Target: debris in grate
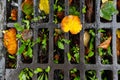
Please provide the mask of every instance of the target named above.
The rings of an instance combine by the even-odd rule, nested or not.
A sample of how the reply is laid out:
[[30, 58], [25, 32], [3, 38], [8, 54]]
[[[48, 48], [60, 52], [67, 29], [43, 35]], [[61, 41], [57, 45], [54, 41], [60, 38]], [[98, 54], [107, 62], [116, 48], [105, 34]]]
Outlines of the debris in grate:
[[96, 76], [96, 71], [94, 70], [89, 70], [85, 72], [86, 76], [86, 80], [98, 80], [98, 78]]
[[61, 29], [55, 28], [54, 33], [54, 63], [64, 63], [64, 48], [65, 50], [64, 44], [69, 44], [70, 42], [70, 40], [65, 39], [63, 31]]
[[49, 47], [49, 42], [48, 44], [49, 36], [48, 38], [49, 34], [49, 30], [47, 28], [45, 29], [44, 27], [43, 29], [39, 29], [38, 32], [38, 36], [40, 39], [40, 43], [38, 44], [39, 46], [38, 51], [39, 49], [38, 54], [38, 62], [41, 63], [48, 63], [48, 57], [49, 53], [48, 55], [49, 51], [48, 53]]
[[95, 2], [97, 1], [93, 0], [85, 0], [86, 11], [85, 16], [85, 21], [89, 23], [93, 23], [95, 20], [95, 15], [94, 17], [95, 13]]
[[75, 35], [70, 34], [69, 36], [70, 42], [71, 40], [70, 45], [70, 49], [68, 53], [67, 52], [68, 58], [68, 62], [69, 60], [72, 64], [76, 64], [80, 63], [80, 58], [79, 60], [80, 56], [80, 43], [79, 45], [80, 41], [79, 43], [80, 38], [79, 34]]
[[104, 2], [101, 1], [101, 7], [100, 11], [101, 21], [104, 22], [111, 22], [112, 20], [112, 16], [116, 14], [118, 14], [118, 12], [115, 8], [114, 5], [115, 7], [115, 3], [112, 1], [109, 0]]
[[102, 70], [101, 72], [101, 76], [102, 80], [113, 80], [113, 75], [112, 77], [113, 74], [111, 70]]
[[[119, 63], [120, 65], [119, 48], [119, 37], [117, 31], [119, 31], [119, 12], [118, 14], [119, 8], [119, 0], [107, 0], [107, 2], [110, 1], [110, 6], [104, 7], [102, 0], [4, 0], [5, 4], [4, 6], [5, 10], [5, 16], [4, 29], [8, 30], [7, 29], [15, 27], [17, 29], [18, 47], [18, 51], [16, 55], [8, 55], [7, 49], [2, 49], [1, 53], [5, 53], [5, 55], [1, 55], [5, 60], [5, 64], [3, 70], [3, 80], [20, 80], [20, 78], [28, 78], [28, 80], [85, 80], [119, 80], [119, 72], [120, 68]], [[69, 25], [66, 29], [70, 29], [70, 32], [68, 31], [61, 30], [61, 23], [64, 18], [71, 15], [77, 17], [77, 21], [72, 18]], [[111, 14], [106, 14], [101, 16], [101, 10], [103, 14], [107, 12]], [[76, 28], [77, 22], [81, 25]], [[25, 7], [24, 3], [30, 6]], [[116, 5], [113, 3], [117, 3]], [[66, 20], [66, 22], [68, 21], [70, 20]], [[2, 69], [0, 66], [0, 70]], [[108, 10], [103, 10], [106, 9]], [[1, 70], [0, 73], [1, 75]]]
[[118, 64], [120, 64], [120, 46], [119, 48], [120, 44], [120, 29], [117, 29], [116, 32], [116, 52]]
[[35, 74], [38, 74], [38, 78], [36, 79], [41, 80], [48, 80], [48, 74], [50, 71], [50, 67], [49, 65], [46, 69], [38, 68], [37, 67], [34, 71]]
[[9, 1], [7, 0], [7, 5], [6, 3], [7, 8], [6, 6], [7, 10], [7, 22], [17, 22], [18, 10], [18, 1], [16, 0], [11, 0]]
[[74, 69], [71, 69], [69, 73], [70, 75], [70, 80], [80, 80], [80, 77], [79, 72], [80, 74], [79, 70], [76, 69], [76, 68], [72, 68]]
[[98, 51], [101, 58], [101, 63], [104, 64], [112, 64], [112, 49], [111, 51], [112, 48], [111, 43], [112, 37], [111, 30], [109, 29], [104, 30], [106, 29], [101, 29], [97, 32], [100, 32], [100, 45], [98, 47]]
[[84, 34], [84, 38], [83, 41], [84, 39], [85, 53], [85, 62], [88, 64], [95, 64], [95, 38], [96, 34], [95, 36], [95, 30], [93, 29], [87, 29], [89, 30], [85, 30]]
[[54, 72], [54, 80], [64, 80], [64, 71], [59, 69], [56, 69]]
[[58, 1], [60, 0], [54, 0], [54, 6], [53, 4], [54, 10], [54, 23], [60, 23], [65, 14], [64, 12], [65, 12], [64, 0]]

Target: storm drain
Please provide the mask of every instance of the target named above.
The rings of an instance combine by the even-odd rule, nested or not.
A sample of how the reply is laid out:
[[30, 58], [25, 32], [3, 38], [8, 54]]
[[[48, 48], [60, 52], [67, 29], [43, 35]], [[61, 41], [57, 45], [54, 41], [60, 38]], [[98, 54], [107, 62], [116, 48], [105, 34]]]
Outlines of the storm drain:
[[[8, 29], [12, 27], [14, 27], [14, 23], [22, 23], [22, 20], [27, 18], [29, 21], [29, 17], [31, 19], [30, 21], [30, 25], [33, 32], [33, 35], [32, 40], [34, 41], [39, 37], [43, 40], [45, 40], [45, 44], [41, 42], [41, 43], [36, 44], [32, 49], [33, 49], [33, 55], [32, 59], [26, 58], [25, 59], [23, 55], [17, 55], [13, 57], [9, 55], [6, 51], [4, 55], [5, 61], [4, 75], [1, 77], [5, 78], [2, 80], [19, 80], [18, 76], [19, 76], [21, 71], [26, 68], [34, 70], [37, 68], [41, 68], [44, 72], [44, 76], [48, 77], [48, 79], [44, 77], [43, 80], [115, 80], [120, 80], [120, 58], [119, 51], [120, 51], [119, 47], [120, 41], [119, 37], [117, 37], [116, 32], [117, 30], [119, 35], [119, 28], [120, 30], [119, 23], [119, 18], [120, 20], [119, 14], [115, 15], [112, 16], [112, 20], [109, 21], [104, 19], [100, 17], [100, 9], [102, 2], [102, 0], [49, 0], [50, 10], [50, 11], [47, 15], [47, 11], [40, 11], [39, 6], [39, 0], [33, 0], [33, 5], [34, 6], [32, 15], [26, 17], [26, 14], [22, 11], [21, 6], [21, 4], [25, 1], [19, 0], [4, 0], [5, 6], [4, 5], [5, 11], [5, 28]], [[80, 17], [83, 28], [81, 32], [75, 35], [74, 35], [70, 33], [65, 33], [60, 30], [60, 23], [64, 16], [68, 15], [72, 14], [76, 15]], [[28, 80], [37, 80], [41, 74], [42, 73], [38, 73]], [[14, 19], [11, 17], [11, 11], [16, 11], [17, 17], [18, 18]], [[49, 73], [45, 72], [47, 67], [51, 68], [50, 69]], [[85, 44], [83, 38], [87, 38], [88, 41]], [[114, 0], [113, 2], [117, 4], [120, 0]], [[86, 11], [84, 14], [84, 10], [86, 6]], [[20, 48], [21, 43], [19, 42], [18, 43]], [[102, 44], [105, 40], [106, 44]], [[28, 1], [32, 1], [32, 0], [28, 0]], [[117, 9], [117, 6], [113, 6], [116, 7]], [[106, 47], [104, 46], [109, 45]], [[47, 5], [46, 8], [47, 10]], [[34, 19], [39, 19], [37, 20]]]

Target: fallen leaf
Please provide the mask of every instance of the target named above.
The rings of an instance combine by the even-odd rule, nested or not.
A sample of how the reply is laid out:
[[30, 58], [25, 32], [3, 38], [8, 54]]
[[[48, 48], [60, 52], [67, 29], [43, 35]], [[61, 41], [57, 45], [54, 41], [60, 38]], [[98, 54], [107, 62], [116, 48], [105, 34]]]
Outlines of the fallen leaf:
[[102, 0], [102, 3], [104, 3], [109, 0]]
[[116, 39], [116, 44], [117, 42], [116, 47], [117, 51], [116, 49], [117, 56], [120, 56], [120, 40], [117, 36]]
[[25, 14], [27, 19], [31, 19], [31, 16], [33, 12], [33, 0], [24, 0], [24, 1], [21, 6], [22, 10]]
[[117, 8], [120, 12], [120, 0], [117, 0]]
[[86, 32], [85, 30], [84, 34], [84, 38], [83, 39], [85, 48], [86, 47], [87, 47], [90, 39], [90, 35], [87, 30]]
[[120, 29], [117, 29], [116, 34], [119, 39], [120, 37]]
[[100, 48], [107, 49], [109, 46], [111, 42], [112, 37], [110, 36], [108, 39], [101, 43], [98, 47]]
[[8, 53], [12, 55], [16, 54], [18, 45], [17, 46], [16, 33], [16, 29], [12, 28], [10, 28], [10, 29], [5, 31], [4, 36], [4, 40], [3, 38], [4, 44], [4, 45], [7, 49]]
[[70, 6], [73, 0], [69, 0], [69, 4]]
[[72, 15], [67, 15], [69, 16], [65, 16], [62, 20], [61, 25], [61, 29], [65, 32], [69, 32], [70, 30], [71, 34], [75, 34], [79, 33], [82, 29], [82, 25], [80, 20], [78, 16]]
[[15, 21], [17, 20], [17, 12], [18, 14], [17, 9], [12, 9], [11, 14], [11, 19]]
[[32, 38], [33, 34], [32, 30], [29, 30], [25, 29], [22, 33], [22, 37], [24, 41], [25, 39], [25, 41]]
[[46, 13], [44, 14], [49, 14], [50, 11], [49, 6], [49, 0], [40, 0], [39, 5], [39, 9], [44, 11]]
[[118, 14], [118, 10], [114, 7], [115, 5], [116, 4], [112, 1], [108, 1], [106, 2], [101, 5], [100, 12], [100, 18], [101, 16], [104, 20], [105, 19], [109, 21], [112, 20], [112, 16]]

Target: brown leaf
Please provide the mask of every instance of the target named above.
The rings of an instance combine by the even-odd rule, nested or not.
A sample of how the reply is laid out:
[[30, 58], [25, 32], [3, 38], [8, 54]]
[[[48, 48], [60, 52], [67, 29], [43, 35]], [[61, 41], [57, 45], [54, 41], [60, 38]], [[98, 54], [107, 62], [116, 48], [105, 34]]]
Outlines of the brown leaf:
[[101, 43], [98, 47], [100, 48], [107, 49], [109, 46], [111, 42], [112, 37], [110, 36], [108, 39]]
[[24, 30], [22, 33], [22, 37], [24, 41], [25, 39], [25, 41], [32, 38], [33, 34], [32, 30], [26, 30], [28, 29]]
[[17, 9], [12, 9], [11, 14], [11, 19], [15, 21], [16, 19], [17, 21], [17, 16], [18, 12]]
[[69, 0], [69, 4], [70, 6], [73, 0]]
[[117, 56], [120, 56], [120, 40], [117, 36], [116, 38], [116, 47], [117, 51], [116, 49]]
[[117, 8], [120, 12], [120, 0], [117, 0]]

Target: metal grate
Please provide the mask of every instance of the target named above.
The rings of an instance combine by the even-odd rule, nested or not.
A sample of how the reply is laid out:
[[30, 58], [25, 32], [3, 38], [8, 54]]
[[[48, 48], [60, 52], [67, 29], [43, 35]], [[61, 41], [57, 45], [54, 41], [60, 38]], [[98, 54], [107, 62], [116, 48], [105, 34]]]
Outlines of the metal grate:
[[[54, 33], [53, 35], [55, 27], [56, 28], [60, 28], [60, 24], [59, 23], [57, 24], [53, 23], [54, 17], [54, 10], [53, 8], [54, 0], [50, 0], [50, 9], [49, 20], [47, 23], [35, 22], [31, 23], [31, 27], [33, 30], [34, 34], [33, 39], [37, 39], [35, 38], [39, 36], [38, 35], [39, 31], [43, 28], [48, 29], [49, 33], [48, 34], [49, 39], [48, 40], [49, 44], [48, 53], [48, 62], [44, 63], [40, 63], [38, 59], [40, 49], [38, 44], [34, 46], [33, 51], [33, 55], [34, 55], [31, 63], [25, 63], [21, 61], [21, 56], [19, 55], [17, 55], [17, 67], [14, 69], [9, 68], [5, 68], [5, 72], [3, 77], [4, 79], [2, 80], [18, 80], [18, 76], [20, 72], [22, 69], [27, 67], [33, 69], [40, 67], [44, 69], [48, 66], [52, 67], [51, 68], [51, 70], [49, 74], [48, 75], [49, 80], [53, 80], [55, 76], [54, 77], [54, 72], [57, 70], [63, 70], [64, 78], [64, 80], [70, 80], [70, 78], [69, 71], [74, 68], [78, 68], [76, 69], [79, 70], [80, 78], [81, 80], [85, 80], [85, 77], [86, 71], [91, 70], [97, 71], [96, 72], [96, 76], [99, 80], [103, 80], [101, 78], [101, 71], [103, 70], [107, 70], [111, 71], [112, 75], [113, 76], [111, 80], [118, 80], [118, 71], [120, 70], [120, 66], [117, 62], [116, 47], [116, 31], [119, 27], [120, 23], [116, 21], [118, 20], [117, 19], [116, 15], [113, 15], [112, 21], [108, 22], [102, 22], [102, 20], [100, 18], [100, 0], [93, 0], [94, 2], [94, 18], [92, 22], [90, 22], [86, 21], [85, 14], [82, 14], [82, 8], [83, 8], [85, 4], [85, 0], [79, 0], [80, 4], [79, 3], [80, 15], [81, 21], [83, 25], [83, 29], [82, 30], [78, 35], [80, 39], [79, 43], [80, 51], [80, 63], [76, 64], [72, 64], [68, 61], [66, 52], [69, 52], [70, 47], [68, 46], [70, 45], [65, 45], [64, 55], [64, 59], [63, 63], [59, 64], [55, 64], [53, 61], [54, 51]], [[101, 64], [101, 59], [99, 55], [98, 54], [98, 48], [97, 48], [100, 42], [100, 35], [98, 32], [99, 28], [100, 30], [101, 28], [106, 29], [110, 29], [112, 34], [112, 44], [111, 42], [112, 48], [112, 64], [105, 64], [107, 65]], [[86, 64], [84, 59], [85, 55], [84, 56], [85, 49], [83, 45], [83, 35], [85, 30], [87, 30], [88, 29], [94, 29], [95, 33], [96, 33], [95, 40], [95, 63], [93, 64]], [[39, 16], [38, 11], [38, 1], [40, 0], [34, 0], [34, 17]], [[69, 6], [68, 1], [70, 0], [64, 0], [65, 10], [65, 15], [68, 15], [69, 13]], [[21, 22], [23, 15], [21, 9], [21, 7], [18, 7], [18, 18], [17, 22]], [[6, 28], [13, 27], [14, 22], [11, 22], [7, 21], [7, 16], [5, 18], [5, 24]], [[10, 10], [8, 10], [10, 4], [6, 1], [8, 0], [4, 0], [4, 3], [6, 3], [5, 10], [5, 14], [7, 15], [10, 13], [6, 13]], [[69, 39], [71, 34], [69, 33], [65, 33], [64, 35], [66, 39]], [[22, 0], [18, 0], [18, 6], [20, 6], [22, 2]], [[33, 80], [37, 80], [37, 76], [35, 76], [31, 79]], [[115, 3], [118, 0], [114, 0]]]

